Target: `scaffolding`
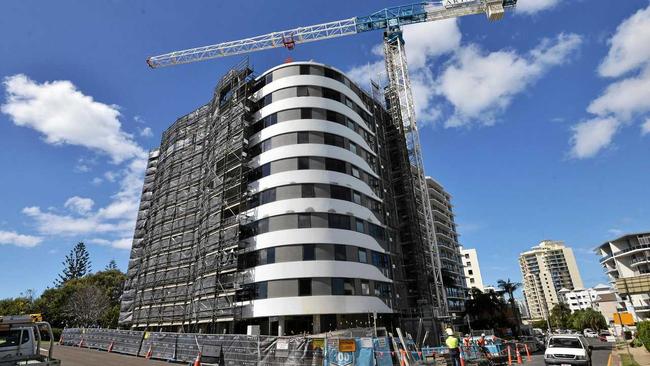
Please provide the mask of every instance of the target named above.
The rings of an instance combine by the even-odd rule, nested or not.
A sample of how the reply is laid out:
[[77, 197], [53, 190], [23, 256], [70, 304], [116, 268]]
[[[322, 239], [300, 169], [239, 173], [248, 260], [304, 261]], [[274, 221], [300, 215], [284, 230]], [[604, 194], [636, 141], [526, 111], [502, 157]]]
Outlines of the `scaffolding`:
[[252, 73], [247, 58], [228, 72], [218, 83], [211, 102], [180, 118], [164, 133], [160, 149], [151, 152], [146, 174], [121, 308], [120, 323], [139, 329], [197, 330], [203, 323], [206, 331], [232, 330], [233, 321], [238, 316], [234, 300], [238, 282], [237, 262], [241, 221], [240, 210], [246, 199], [246, 178], [247, 171], [245, 130], [249, 122], [251, 109], [249, 101]]

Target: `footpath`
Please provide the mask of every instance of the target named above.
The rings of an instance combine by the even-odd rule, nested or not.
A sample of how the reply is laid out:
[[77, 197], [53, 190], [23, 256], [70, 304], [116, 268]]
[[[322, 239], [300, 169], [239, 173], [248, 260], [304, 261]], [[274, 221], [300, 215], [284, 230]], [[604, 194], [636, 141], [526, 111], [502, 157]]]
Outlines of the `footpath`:
[[[650, 365], [650, 353], [643, 347], [630, 347], [629, 352], [632, 357], [637, 364], [641, 366], [646, 366]], [[612, 353], [608, 366], [626, 366], [627, 364], [623, 363], [624, 359], [628, 355], [627, 350], [624, 346], [623, 348], [615, 348]]]

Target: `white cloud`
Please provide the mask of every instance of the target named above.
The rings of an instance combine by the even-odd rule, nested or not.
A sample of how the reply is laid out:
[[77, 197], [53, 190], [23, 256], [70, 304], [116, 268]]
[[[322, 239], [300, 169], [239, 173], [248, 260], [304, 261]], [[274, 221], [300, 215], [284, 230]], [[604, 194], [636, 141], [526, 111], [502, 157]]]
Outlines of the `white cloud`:
[[608, 54], [601, 64], [598, 70], [601, 76], [610, 77], [617, 77], [650, 63], [650, 6], [638, 11], [619, 25], [614, 36], [609, 40], [610, 48]]
[[566, 62], [583, 41], [578, 34], [559, 34], [554, 40], [545, 39], [527, 55], [523, 56], [514, 51], [497, 51], [486, 54], [476, 45], [470, 45], [459, 50], [450, 63], [446, 66], [439, 79], [436, 88], [439, 94], [443, 96], [453, 105], [455, 110], [454, 114], [447, 123], [448, 126], [459, 126], [474, 122], [490, 125], [495, 122], [496, 115], [508, 107], [514, 96], [536, 81], [552, 67]]
[[641, 125], [642, 135], [650, 134], [650, 118], [647, 118], [645, 122]]
[[94, 185], [98, 185], [102, 183], [103, 181], [103, 179], [98, 177], [96, 177], [90, 182]]
[[[602, 77], [620, 77], [631, 74], [626, 78], [615, 81], [608, 85], [602, 93], [589, 104], [587, 111], [596, 116], [586, 122], [581, 122], [572, 127], [573, 133], [570, 142], [572, 146], [571, 155], [577, 158], [586, 158], [595, 156], [598, 152], [611, 144], [614, 135], [622, 127], [629, 124], [650, 111], [650, 6], [640, 10], [622, 22], [617, 28], [616, 32], [609, 41], [610, 48], [608, 53], [600, 65], [598, 71]], [[647, 116], [641, 127], [641, 134], [647, 134], [650, 128]], [[594, 128], [589, 132], [587, 128]]]
[[146, 127], [142, 129], [139, 129], [139, 133], [141, 137], [152, 137], [153, 135], [152, 129], [150, 127]]
[[83, 215], [87, 214], [92, 208], [94, 204], [93, 200], [89, 198], [83, 198], [78, 196], [74, 196], [65, 201], [64, 207], [69, 209], [74, 212]]
[[131, 248], [132, 240], [131, 238], [124, 238], [113, 240], [109, 240], [98, 238], [94, 239], [89, 240], [90, 243], [105, 246], [110, 246], [117, 249], [129, 249]]
[[516, 7], [516, 13], [532, 14], [555, 7], [561, 0], [518, 0]]
[[369, 90], [370, 82], [372, 79], [376, 82], [383, 82], [386, 78], [385, 64], [383, 60], [370, 63], [363, 65], [357, 66], [349, 70], [346, 75], [359, 84], [363, 86]]
[[[58, 81], [37, 83], [21, 73], [4, 79], [7, 97], [6, 103], [0, 107], [2, 112], [8, 115], [16, 125], [31, 128], [43, 134], [47, 143], [81, 146], [110, 157], [112, 162], [120, 167], [104, 174], [106, 180], [119, 182], [119, 189], [105, 206], [96, 208], [92, 199], [76, 196], [70, 198], [62, 205], [70, 211], [63, 213], [55, 208], [42, 209], [37, 206], [25, 207], [21, 212], [32, 219], [37, 231], [44, 235], [62, 236], [95, 234], [104, 237], [115, 247], [127, 248], [126, 237], [132, 235], [138, 209], [143, 176], [147, 160], [147, 152], [133, 140], [133, 136], [123, 131], [119, 118], [120, 114], [118, 106], [105, 104], [95, 101], [91, 96], [85, 95], [69, 81]], [[81, 159], [78, 162], [82, 171], [90, 168], [91, 160]], [[96, 176], [92, 184], [99, 184], [104, 180]], [[145, 122], [139, 117], [135, 117], [135, 122]], [[150, 129], [143, 134], [150, 133]]]
[[579, 159], [591, 157], [595, 156], [600, 150], [610, 145], [613, 137], [619, 128], [621, 122], [612, 117], [608, 118], [595, 118], [578, 124], [572, 127], [573, 133], [571, 142], [572, 144], [571, 156]]
[[589, 105], [587, 111], [593, 114], [601, 116], [612, 114], [624, 120], [630, 120], [634, 115], [650, 111], [650, 67], [648, 67], [637, 76], [627, 78], [609, 85], [604, 92]]
[[135, 143], [131, 135], [124, 132], [119, 121], [120, 113], [117, 106], [104, 104], [96, 101], [90, 96], [84, 94], [70, 81], [58, 81], [39, 83], [34, 81], [22, 74], [17, 74], [4, 79], [3, 83], [6, 89], [6, 103], [0, 106], [0, 111], [8, 115], [16, 125], [31, 128], [43, 134], [47, 143], [58, 145], [65, 144], [82, 146], [109, 156], [116, 164], [143, 154], [142, 148]]
[[447, 19], [442, 21], [418, 23], [410, 25], [404, 27], [404, 38], [407, 51], [408, 67], [414, 71], [426, 67], [428, 62], [437, 57], [455, 51], [460, 45], [462, 36], [456, 19]]
[[34, 236], [28, 235], [19, 234], [15, 232], [11, 231], [0, 231], [0, 245], [14, 245], [20, 247], [25, 247], [29, 248], [34, 247], [40, 244], [43, 240], [42, 238]]

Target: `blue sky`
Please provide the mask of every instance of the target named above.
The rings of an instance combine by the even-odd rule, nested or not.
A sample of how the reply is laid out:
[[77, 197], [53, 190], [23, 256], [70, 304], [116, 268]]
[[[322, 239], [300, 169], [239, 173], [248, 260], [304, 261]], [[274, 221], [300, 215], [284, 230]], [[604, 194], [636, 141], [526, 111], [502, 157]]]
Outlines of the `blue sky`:
[[[405, 32], [427, 170], [452, 193], [463, 245], [478, 248], [485, 283], [493, 283], [500, 278], [521, 279], [516, 255], [544, 239], [563, 240], [575, 250], [585, 286], [606, 281], [591, 248], [624, 232], [650, 230], [650, 4], [647, 0], [609, 1], [520, 0], [519, 9], [493, 24], [480, 15], [439, 23], [407, 27]], [[61, 268], [63, 257], [78, 240], [87, 241], [95, 271], [103, 268], [113, 257], [126, 270], [145, 153], [159, 143], [161, 133], [178, 117], [208, 101], [217, 78], [240, 58], [230, 58], [152, 71], [145, 64], [146, 56], [365, 14], [400, 2], [390, 1], [360, 2], [253, 1], [241, 2], [179, 1], [38, 2], [34, 1], [1, 1], [0, 42], [0, 145], [0, 267], [4, 268], [0, 297], [14, 296], [30, 288], [38, 292], [51, 285]], [[249, 55], [258, 74], [290, 57], [296, 60], [314, 59], [337, 67], [363, 82], [382, 71], [381, 57], [376, 52], [382, 34], [370, 33], [303, 45], [290, 53], [282, 48]]]

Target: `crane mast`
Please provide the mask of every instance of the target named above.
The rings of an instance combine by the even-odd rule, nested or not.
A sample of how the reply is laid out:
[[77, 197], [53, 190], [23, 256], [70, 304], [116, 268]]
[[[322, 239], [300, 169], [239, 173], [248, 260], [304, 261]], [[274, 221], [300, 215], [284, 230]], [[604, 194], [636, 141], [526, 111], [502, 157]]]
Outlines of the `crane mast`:
[[433, 305], [433, 314], [438, 317], [445, 317], [448, 313], [448, 308], [441, 270], [441, 264], [434, 226], [434, 220], [425, 175], [419, 134], [416, 121], [414, 101], [411, 89], [404, 43], [401, 26], [411, 24], [434, 21], [476, 14], [485, 14], [489, 20], [501, 20], [506, 9], [516, 6], [517, 0], [438, 0], [386, 8], [369, 15], [271, 33], [255, 37], [173, 52], [148, 58], [146, 63], [152, 68], [157, 68], [202, 61], [222, 57], [281, 47], [292, 49], [299, 44], [351, 35], [369, 31], [384, 30], [384, 51], [388, 84], [386, 91], [389, 113], [404, 135], [411, 171], [410, 178], [416, 204], [418, 226], [424, 242], [422, 250], [426, 269], [432, 274], [433, 280], [429, 287], [430, 300]]

